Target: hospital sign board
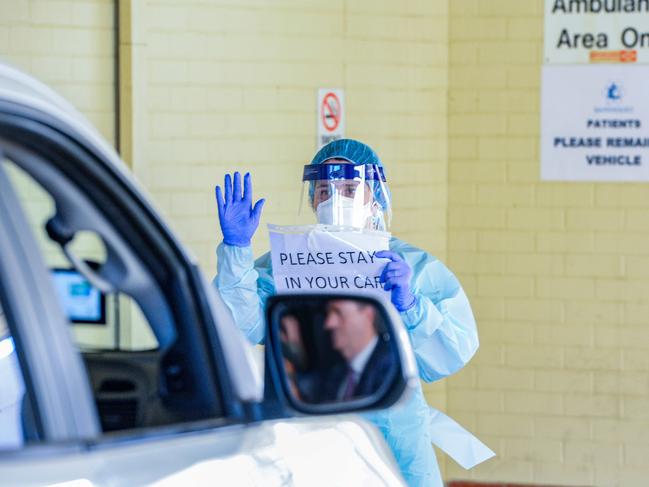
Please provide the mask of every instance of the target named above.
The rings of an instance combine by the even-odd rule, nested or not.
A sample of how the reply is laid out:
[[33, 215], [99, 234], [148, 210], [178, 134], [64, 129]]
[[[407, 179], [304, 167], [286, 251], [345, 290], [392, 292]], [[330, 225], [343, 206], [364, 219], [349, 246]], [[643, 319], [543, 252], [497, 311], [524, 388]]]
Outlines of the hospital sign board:
[[541, 112], [541, 176], [543, 180], [603, 181], [649, 181], [649, 65], [598, 65], [582, 66], [545, 65], [543, 69]]
[[649, 0], [545, 0], [545, 21], [544, 50], [545, 64], [586, 64], [597, 63], [618, 64], [649, 64]]

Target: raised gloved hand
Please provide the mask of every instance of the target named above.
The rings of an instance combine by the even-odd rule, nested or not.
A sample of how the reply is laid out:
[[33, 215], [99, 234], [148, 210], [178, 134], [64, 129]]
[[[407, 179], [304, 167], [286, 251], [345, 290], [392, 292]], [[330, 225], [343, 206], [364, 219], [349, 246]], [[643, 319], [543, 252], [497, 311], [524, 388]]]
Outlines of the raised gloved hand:
[[412, 293], [410, 289], [410, 278], [412, 274], [412, 270], [408, 263], [397, 253], [389, 250], [376, 252], [375, 256], [379, 258], [386, 258], [390, 260], [384, 268], [380, 277], [380, 281], [384, 284], [384, 289], [391, 292], [391, 300], [398, 311], [402, 312], [411, 308], [416, 303], [416, 298]]
[[224, 196], [220, 187], [216, 186], [215, 190], [218, 209], [219, 220], [223, 236], [223, 242], [228, 245], [243, 247], [250, 245], [251, 239], [258, 226], [263, 205], [265, 200], [261, 199], [252, 206], [252, 186], [250, 174], [246, 173], [244, 177], [243, 188], [243, 195], [241, 185], [241, 177], [239, 172], [234, 172], [233, 183], [230, 175], [226, 173], [224, 184]]

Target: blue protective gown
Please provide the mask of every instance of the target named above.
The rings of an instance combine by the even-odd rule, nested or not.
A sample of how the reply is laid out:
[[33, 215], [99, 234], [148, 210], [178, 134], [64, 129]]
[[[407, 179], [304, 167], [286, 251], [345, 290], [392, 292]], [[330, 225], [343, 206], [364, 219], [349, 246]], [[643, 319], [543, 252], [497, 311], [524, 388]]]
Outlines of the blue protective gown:
[[[390, 241], [390, 249], [401, 255], [412, 268], [411, 289], [416, 298], [416, 305], [401, 314], [414, 351], [421, 379], [431, 382], [452, 374], [464, 366], [475, 353], [479, 345], [476, 325], [468, 299], [456, 277], [435, 257], [394, 237]], [[440, 444], [436, 441], [435, 422], [440, 416], [449, 419], [427, 405], [420, 385], [405, 404], [384, 410], [364, 413], [382, 432], [391, 448], [409, 486], [426, 487], [443, 485], [431, 443]], [[217, 249], [217, 275], [213, 281], [223, 299], [233, 313], [237, 325], [252, 343], [260, 343], [264, 337], [264, 307], [266, 299], [275, 293], [270, 254], [266, 253], [254, 262], [251, 247], [237, 247], [220, 244]]]

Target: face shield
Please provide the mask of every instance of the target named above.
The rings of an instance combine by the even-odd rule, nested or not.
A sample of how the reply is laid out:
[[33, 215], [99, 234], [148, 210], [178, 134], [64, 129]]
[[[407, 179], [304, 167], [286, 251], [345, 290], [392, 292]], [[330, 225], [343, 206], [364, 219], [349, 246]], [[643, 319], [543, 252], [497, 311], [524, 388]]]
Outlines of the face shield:
[[305, 165], [303, 175], [303, 188], [300, 212], [314, 212], [318, 223], [323, 224], [372, 230], [389, 231], [391, 216], [390, 199], [386, 184], [383, 168], [376, 164], [357, 165], [336, 160], [332, 163]]

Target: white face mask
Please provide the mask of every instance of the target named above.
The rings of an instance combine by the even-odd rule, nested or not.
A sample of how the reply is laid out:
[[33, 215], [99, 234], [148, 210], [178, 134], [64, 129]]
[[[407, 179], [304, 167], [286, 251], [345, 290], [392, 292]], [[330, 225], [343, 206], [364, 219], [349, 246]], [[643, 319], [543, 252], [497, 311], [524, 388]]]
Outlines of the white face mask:
[[[316, 209], [316, 214], [318, 223], [328, 225], [334, 224], [344, 226], [349, 226], [357, 228], [368, 228], [368, 221], [372, 216], [372, 203], [368, 203], [362, 206], [358, 205], [353, 198], [338, 196], [336, 198], [330, 198], [320, 203]], [[334, 199], [336, 200], [336, 205], [334, 208]]]

